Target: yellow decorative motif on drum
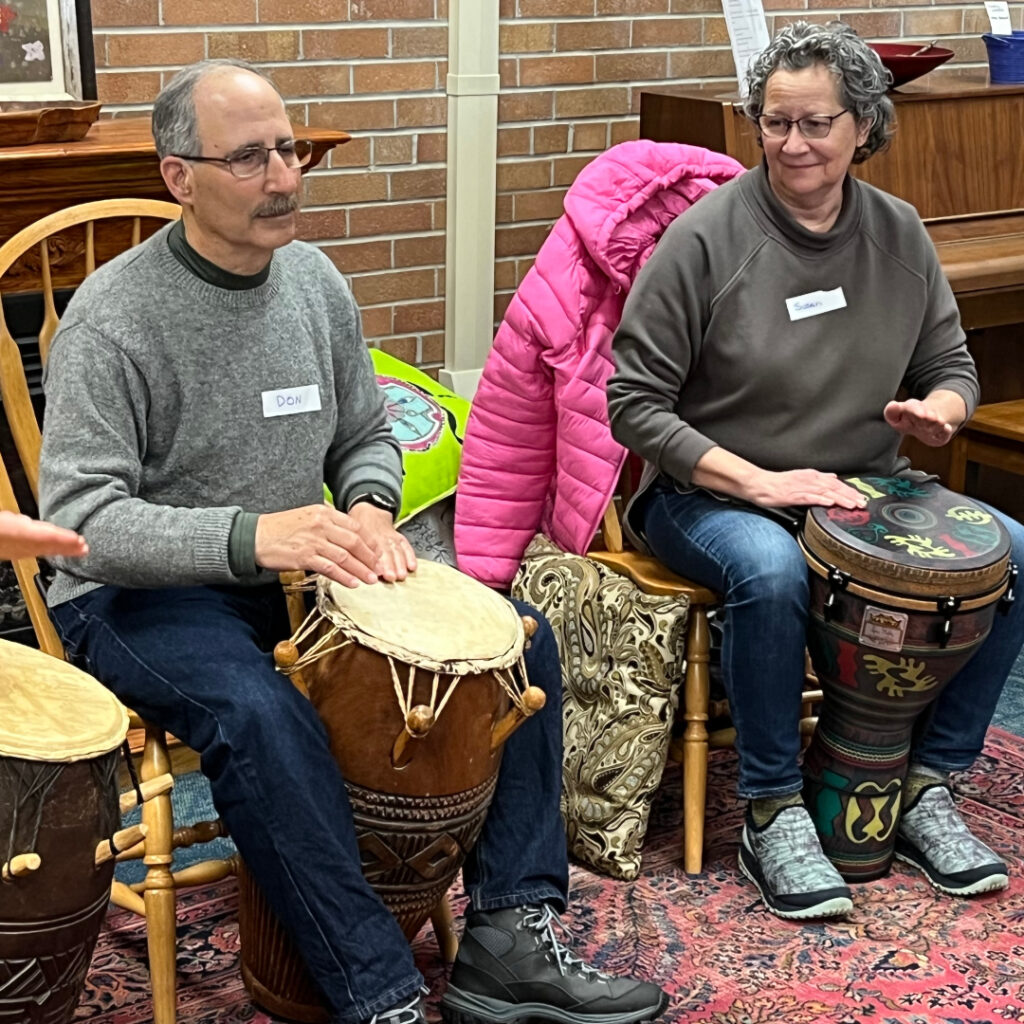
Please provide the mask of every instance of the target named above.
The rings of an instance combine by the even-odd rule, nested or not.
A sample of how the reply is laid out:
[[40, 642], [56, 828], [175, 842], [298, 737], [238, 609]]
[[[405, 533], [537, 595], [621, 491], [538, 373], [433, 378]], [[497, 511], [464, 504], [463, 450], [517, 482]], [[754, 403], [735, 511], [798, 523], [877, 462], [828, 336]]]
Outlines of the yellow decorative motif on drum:
[[992, 520], [992, 515], [986, 510], [973, 506], [955, 506], [947, 511], [946, 516], [959, 522], [963, 522], [978, 525], [988, 525]]
[[922, 558], [957, 558], [956, 553], [942, 545], [938, 545], [930, 538], [919, 535], [903, 535], [887, 534], [883, 537], [896, 547], [903, 548], [910, 554]]
[[919, 662], [912, 658], [901, 657], [897, 664], [880, 656], [865, 654], [862, 660], [866, 668], [874, 675], [879, 675], [883, 677], [876, 685], [877, 692], [884, 692], [893, 697], [900, 698], [909, 693], [920, 693], [934, 688], [938, 681], [936, 676], [924, 674], [927, 668], [926, 662]]
[[[891, 837], [899, 818], [902, 789], [902, 779], [892, 778], [883, 787], [868, 779], [855, 787], [846, 806], [845, 826], [846, 836], [852, 843], [859, 845], [869, 842], [885, 842]], [[866, 823], [862, 821], [866, 814], [871, 814]]]

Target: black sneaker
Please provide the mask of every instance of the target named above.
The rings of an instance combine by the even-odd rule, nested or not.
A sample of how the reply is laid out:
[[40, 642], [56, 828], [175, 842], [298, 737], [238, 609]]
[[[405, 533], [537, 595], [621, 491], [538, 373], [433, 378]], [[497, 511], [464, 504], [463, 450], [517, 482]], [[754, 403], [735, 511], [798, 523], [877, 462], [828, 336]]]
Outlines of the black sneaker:
[[993, 851], [970, 832], [956, 808], [947, 783], [937, 783], [923, 787], [911, 805], [903, 811], [898, 828], [895, 854], [897, 858], [918, 868], [935, 888], [947, 894], [967, 896], [1005, 889], [1008, 884], [1008, 867]]
[[822, 849], [813, 823], [806, 809], [801, 805], [783, 807], [762, 827], [756, 826], [748, 803], [738, 856], [739, 868], [757, 887], [768, 910], [780, 917], [788, 919], [811, 919], [844, 915], [852, 910], [851, 892]]
[[613, 978], [587, 964], [569, 950], [556, 934], [556, 928], [567, 934], [556, 913], [545, 904], [474, 913], [469, 919], [453, 968], [450, 984], [441, 1001], [441, 1017], [449, 1024], [508, 1024], [533, 1018], [565, 1024], [638, 1024], [656, 1019], [667, 1007], [668, 996], [654, 984], [623, 978]]

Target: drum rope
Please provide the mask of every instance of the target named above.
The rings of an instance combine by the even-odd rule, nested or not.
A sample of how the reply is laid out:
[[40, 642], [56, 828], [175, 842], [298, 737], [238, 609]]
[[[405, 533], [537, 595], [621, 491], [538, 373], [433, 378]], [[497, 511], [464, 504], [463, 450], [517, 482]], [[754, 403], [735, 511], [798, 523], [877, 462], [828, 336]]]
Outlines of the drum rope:
[[[9, 862], [17, 852], [34, 849], [40, 831], [45, 802], [63, 770], [63, 763], [21, 761], [17, 759], [0, 759], [0, 793], [13, 793], [13, 807], [9, 802], [10, 814], [10, 826], [7, 837], [8, 850], [3, 862]], [[29, 818], [27, 828], [23, 823], [24, 816]], [[23, 810], [28, 810], [27, 814], [23, 816]]]
[[142, 806], [145, 801], [131, 751], [130, 741], [126, 738], [122, 746], [122, 750], [127, 771], [138, 802], [138, 806]]
[[[302, 653], [293, 665], [279, 668], [282, 673], [288, 675], [301, 670], [327, 654], [353, 644], [354, 640], [350, 638], [335, 644], [331, 644], [341, 631], [339, 627], [334, 625], [311, 645], [309, 649]], [[291, 639], [297, 648], [317, 628], [322, 617], [318, 609], [314, 607], [307, 615], [299, 629]], [[292, 589], [311, 589], [293, 584]]]

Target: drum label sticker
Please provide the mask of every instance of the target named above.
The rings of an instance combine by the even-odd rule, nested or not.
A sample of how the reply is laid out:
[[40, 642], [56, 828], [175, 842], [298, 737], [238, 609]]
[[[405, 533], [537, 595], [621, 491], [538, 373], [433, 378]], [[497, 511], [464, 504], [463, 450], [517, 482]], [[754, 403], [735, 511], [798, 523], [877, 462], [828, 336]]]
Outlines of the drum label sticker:
[[861, 644], [883, 650], [898, 652], [902, 650], [909, 619], [909, 614], [867, 605], [864, 611], [859, 638]]
[[264, 418], [318, 411], [322, 408], [318, 383], [309, 385], [266, 391], [261, 392], [263, 408]]
[[848, 306], [841, 286], [828, 291], [820, 290], [785, 299], [790, 319], [794, 322], [799, 320], [844, 308]]

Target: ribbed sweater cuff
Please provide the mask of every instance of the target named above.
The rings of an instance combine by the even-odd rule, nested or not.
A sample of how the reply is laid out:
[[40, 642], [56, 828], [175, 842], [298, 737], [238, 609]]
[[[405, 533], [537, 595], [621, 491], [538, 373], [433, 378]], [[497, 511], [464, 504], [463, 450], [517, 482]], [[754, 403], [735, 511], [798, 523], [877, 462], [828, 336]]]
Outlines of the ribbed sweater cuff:
[[219, 577], [227, 581], [233, 579], [229, 561], [230, 539], [231, 530], [235, 520], [241, 509], [235, 508], [216, 508], [204, 510], [196, 528], [194, 540], [194, 563], [198, 577], [202, 579], [215, 579]]

